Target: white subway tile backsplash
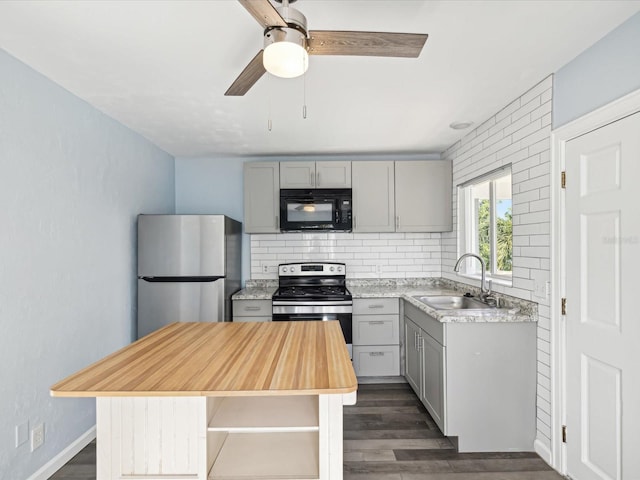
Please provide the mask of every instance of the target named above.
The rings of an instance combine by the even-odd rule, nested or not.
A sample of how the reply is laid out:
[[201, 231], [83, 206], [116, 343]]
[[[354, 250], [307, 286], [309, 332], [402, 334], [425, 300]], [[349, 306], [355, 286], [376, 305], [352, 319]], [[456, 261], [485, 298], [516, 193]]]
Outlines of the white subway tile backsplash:
[[[508, 163], [515, 163], [522, 158], [526, 158], [527, 154], [527, 150], [521, 152], [522, 148], [520, 145], [520, 142], [513, 142], [512, 144], [500, 150], [496, 155], [497, 160], [503, 161], [502, 165], [503, 164]], [[512, 157], [507, 160], [508, 157]], [[513, 156], [517, 153], [518, 155]]]
[[529, 146], [529, 152], [531, 155], [535, 155], [535, 154], [547, 151], [547, 153], [550, 148], [550, 138], [545, 138]]
[[[538, 107], [530, 113], [531, 120], [535, 120], [539, 118], [542, 118], [551, 113], [552, 109], [552, 105], [551, 100], [543, 103]], [[544, 121], [541, 124], [546, 125]]]
[[530, 210], [531, 212], [542, 211], [546, 211], [550, 209], [550, 199], [548, 198], [544, 198], [536, 201], [530, 202]]
[[[252, 252], [251, 273], [252, 278], [259, 279], [277, 278], [276, 264], [297, 261], [335, 261], [344, 262], [347, 266], [347, 277], [352, 278], [382, 278], [407, 277], [402, 271], [411, 272], [411, 277], [429, 277], [440, 276], [441, 268], [441, 235], [437, 233], [374, 233], [370, 234], [352, 233], [285, 233], [269, 235], [253, 235], [251, 241]], [[273, 267], [268, 273], [264, 274], [263, 267], [266, 263]], [[409, 271], [406, 266], [412, 267]]]
[[544, 95], [546, 93], [551, 91], [552, 85], [551, 76], [537, 84], [521, 96], [520, 99], [524, 105], [537, 97]]
[[495, 115], [496, 122], [499, 122], [506, 117], [510, 117], [512, 113], [519, 109], [521, 104], [521, 100], [522, 99], [518, 98], [504, 108]]

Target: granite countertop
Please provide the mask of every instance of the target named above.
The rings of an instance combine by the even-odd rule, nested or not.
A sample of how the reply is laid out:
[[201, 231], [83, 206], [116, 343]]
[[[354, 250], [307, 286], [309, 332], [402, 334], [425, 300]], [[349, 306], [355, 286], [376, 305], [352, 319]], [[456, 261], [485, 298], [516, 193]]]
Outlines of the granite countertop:
[[278, 287], [276, 286], [251, 286], [244, 288], [232, 295], [232, 300], [270, 300]]
[[[414, 297], [424, 295], [458, 295], [469, 292], [476, 297], [479, 289], [468, 285], [444, 279], [415, 279], [414, 281], [407, 279], [377, 281], [373, 280], [356, 280], [351, 281], [347, 280], [347, 286], [354, 299], [379, 298], [401, 298], [441, 322], [457, 322], [461, 323], [482, 322], [537, 322], [537, 304], [499, 293], [494, 293], [503, 308], [484, 311], [473, 310], [473, 312], [437, 310], [430, 307]], [[270, 300], [277, 287], [277, 281], [267, 281], [265, 282], [247, 282], [248, 286], [232, 296], [233, 300]]]

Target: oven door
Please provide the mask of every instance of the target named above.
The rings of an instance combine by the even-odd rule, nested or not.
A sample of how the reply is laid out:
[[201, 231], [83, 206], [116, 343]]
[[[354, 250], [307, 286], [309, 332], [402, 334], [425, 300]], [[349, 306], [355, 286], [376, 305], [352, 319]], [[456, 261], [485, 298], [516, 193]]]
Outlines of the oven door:
[[295, 313], [277, 313], [278, 308], [274, 306], [274, 311], [272, 317], [272, 321], [324, 321], [335, 320], [339, 321], [346, 342], [350, 357], [352, 359], [352, 313], [336, 313], [318, 312], [300, 313], [299, 311]]

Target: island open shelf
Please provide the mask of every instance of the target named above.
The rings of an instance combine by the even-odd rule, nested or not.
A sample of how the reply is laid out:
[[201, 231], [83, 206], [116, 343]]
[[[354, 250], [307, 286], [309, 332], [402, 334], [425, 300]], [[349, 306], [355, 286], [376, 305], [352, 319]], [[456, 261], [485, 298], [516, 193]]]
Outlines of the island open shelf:
[[208, 423], [208, 431], [247, 432], [268, 432], [319, 431], [319, 399], [317, 395], [303, 396], [252, 397], [208, 397], [208, 407], [211, 418]]
[[319, 440], [317, 432], [290, 432], [288, 433], [233, 433], [228, 435], [209, 473], [209, 480], [267, 479], [271, 480], [282, 479], [319, 479]]

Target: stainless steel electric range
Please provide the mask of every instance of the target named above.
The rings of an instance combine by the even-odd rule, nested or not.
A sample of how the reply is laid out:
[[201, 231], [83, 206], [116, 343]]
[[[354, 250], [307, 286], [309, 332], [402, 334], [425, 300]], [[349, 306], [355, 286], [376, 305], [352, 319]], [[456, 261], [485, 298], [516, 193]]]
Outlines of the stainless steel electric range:
[[316, 321], [339, 320], [350, 355], [352, 354], [352, 297], [346, 286], [346, 268], [344, 263], [324, 263], [289, 263], [279, 265], [279, 287], [272, 297], [272, 311], [273, 321]]

